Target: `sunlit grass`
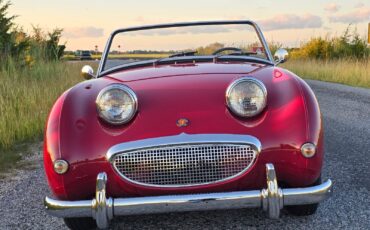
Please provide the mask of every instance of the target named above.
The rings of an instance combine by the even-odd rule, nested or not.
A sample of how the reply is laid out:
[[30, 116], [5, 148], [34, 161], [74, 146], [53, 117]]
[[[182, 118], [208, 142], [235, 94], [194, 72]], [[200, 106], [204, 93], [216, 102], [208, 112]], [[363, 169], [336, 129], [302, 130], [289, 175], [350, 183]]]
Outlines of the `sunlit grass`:
[[344, 84], [354, 86], [370, 88], [370, 60], [346, 60], [348, 59], [326, 61], [314, 60], [294, 60], [289, 60], [281, 66], [291, 71], [303, 78]]
[[84, 63], [71, 63], [56, 62], [52, 63], [42, 63], [36, 64], [31, 68], [19, 68], [10, 63], [0, 71], [0, 170], [6, 162], [18, 161], [18, 156], [9, 155], [18, 143], [31, 142], [37, 140], [41, 140], [43, 133], [47, 116], [54, 102], [64, 91], [82, 80], [79, 74], [81, 67]]
[[[109, 58], [114, 59], [121, 59], [119, 58], [126, 59], [151, 59], [164, 58], [169, 56], [171, 54], [165, 53], [153, 53], [135, 54], [128, 54], [124, 53], [122, 54], [109, 54]], [[65, 60], [75, 60], [77, 56], [73, 55], [64, 55], [63, 58]], [[94, 53], [91, 57], [93, 58], [91, 59], [101, 59], [101, 55], [96, 55]]]

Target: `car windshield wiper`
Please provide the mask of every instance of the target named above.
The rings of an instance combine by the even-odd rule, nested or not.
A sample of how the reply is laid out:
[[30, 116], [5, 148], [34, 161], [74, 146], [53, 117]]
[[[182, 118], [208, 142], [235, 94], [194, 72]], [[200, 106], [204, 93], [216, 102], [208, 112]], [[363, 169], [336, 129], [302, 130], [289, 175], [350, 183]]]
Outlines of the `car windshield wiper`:
[[257, 55], [257, 52], [236, 52], [228, 54], [231, 55], [247, 55], [245, 56], [253, 55]]
[[197, 53], [197, 51], [183, 51], [185, 52], [181, 52], [170, 55], [169, 58], [183, 56], [191, 56]]
[[231, 55], [246, 56], [253, 55], [257, 55], [257, 52], [234, 52], [232, 53], [219, 55], [216, 57], [227, 56]]
[[218, 58], [225, 56], [244, 56], [257, 55], [257, 52], [232, 52], [234, 53], [225, 54], [215, 55], [214, 58], [214, 62], [216, 62]]
[[155, 60], [154, 59], [153, 66], [155, 66], [160, 62], [165, 59], [170, 58], [184, 56], [191, 56], [197, 53], [197, 51], [186, 51], [182, 52], [176, 53], [164, 58], [160, 58]]

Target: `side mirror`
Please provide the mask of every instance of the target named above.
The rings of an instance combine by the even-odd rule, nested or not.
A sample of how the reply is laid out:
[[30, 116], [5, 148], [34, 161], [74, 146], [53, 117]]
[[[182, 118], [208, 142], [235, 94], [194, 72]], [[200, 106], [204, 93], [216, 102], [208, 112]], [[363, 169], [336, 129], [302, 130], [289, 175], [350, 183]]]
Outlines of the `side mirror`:
[[83, 66], [83, 67], [81, 71], [81, 76], [86, 80], [87, 80], [91, 79], [95, 77], [94, 75], [94, 71], [92, 67], [88, 65], [87, 65]]
[[288, 51], [284, 49], [280, 48], [275, 52], [274, 56], [276, 64], [278, 64], [286, 62], [289, 55]]

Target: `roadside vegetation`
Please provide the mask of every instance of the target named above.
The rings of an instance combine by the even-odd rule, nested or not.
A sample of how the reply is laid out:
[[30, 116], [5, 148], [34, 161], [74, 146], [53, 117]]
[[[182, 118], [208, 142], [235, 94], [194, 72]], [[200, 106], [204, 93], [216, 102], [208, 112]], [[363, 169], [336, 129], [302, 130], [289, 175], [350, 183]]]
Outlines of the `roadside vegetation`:
[[[0, 171], [14, 167], [22, 155], [17, 153], [22, 151], [24, 144], [42, 140], [44, 126], [50, 108], [59, 95], [67, 89], [80, 81], [79, 72], [84, 63], [80, 62], [67, 63], [61, 59], [66, 48], [65, 44], [60, 44], [62, 29], [55, 29], [49, 32], [42, 31], [40, 28], [36, 27], [28, 34], [21, 28], [14, 24], [14, 17], [7, 14], [10, 3], [0, 0]], [[290, 60], [282, 65], [286, 68], [305, 78], [314, 79], [370, 88], [370, 71], [369, 58], [370, 52], [365, 40], [359, 36], [357, 32], [349, 27], [342, 36], [333, 38], [325, 37], [313, 38], [296, 49], [290, 49]], [[152, 53], [142, 52], [119, 54], [114, 54], [118, 58], [160, 58], [168, 56], [170, 52]], [[198, 53], [208, 53], [223, 46], [219, 42], [198, 49]], [[277, 42], [270, 45], [272, 52], [283, 46]], [[69, 54], [64, 59], [73, 59], [73, 55]], [[94, 59], [100, 59], [99, 55], [93, 56]]]
[[0, 70], [0, 144], [0, 170], [12, 167], [14, 162], [20, 158], [20, 155], [14, 152], [24, 151], [24, 147], [19, 149], [18, 144], [28, 142], [38, 141], [42, 140], [43, 132], [46, 119], [51, 107], [57, 98], [61, 93], [81, 80], [79, 73], [83, 63], [38, 62], [31, 68], [23, 68], [19, 69], [16, 64], [8, 64], [7, 67]]
[[0, 171], [8, 170], [14, 167], [27, 147], [27, 143], [41, 140], [46, 118], [51, 107], [54, 102], [61, 93], [73, 85], [80, 81], [79, 73], [82, 63], [69, 64], [59, 61], [65, 48], [64, 44], [59, 44], [62, 30], [56, 29], [50, 32], [44, 32], [40, 28], [34, 27], [32, 33], [27, 34], [20, 28], [13, 24], [15, 16], [8, 16], [7, 11], [10, 6], [7, 2], [0, 0]]
[[283, 64], [282, 67], [286, 68], [303, 78], [344, 84], [352, 86], [358, 86], [363, 87], [370, 88], [370, 59], [351, 59], [341, 58], [343, 59], [331, 60], [303, 59], [292, 59]]
[[348, 26], [341, 36], [337, 37], [318, 37], [312, 38], [306, 43], [301, 44], [300, 48], [290, 50], [290, 59], [281, 66], [290, 70], [300, 76], [304, 78], [345, 84], [347, 85], [365, 87], [370, 88], [370, 48], [368, 47], [366, 39], [361, 37], [357, 32], [355, 28]]
[[[158, 53], [154, 54], [148, 53], [142, 54], [120, 53], [122, 54], [111, 54], [109, 55], [109, 59], [148, 59], [163, 58], [167, 57], [172, 53]], [[66, 54], [68, 55], [63, 55], [62, 60], [70, 61], [77, 60], [79, 59], [73, 54]], [[100, 60], [101, 58], [101, 54], [92, 54], [91, 56], [93, 60]]]

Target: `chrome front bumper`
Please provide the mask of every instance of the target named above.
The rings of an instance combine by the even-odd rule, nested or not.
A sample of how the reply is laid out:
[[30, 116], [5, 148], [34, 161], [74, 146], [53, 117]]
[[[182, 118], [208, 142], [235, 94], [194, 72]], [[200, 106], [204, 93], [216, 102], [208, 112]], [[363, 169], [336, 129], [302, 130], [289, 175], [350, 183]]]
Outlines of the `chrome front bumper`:
[[128, 198], [106, 198], [106, 187], [107, 177], [106, 173], [99, 173], [97, 177], [96, 191], [96, 195], [95, 199], [78, 201], [62, 201], [53, 199], [46, 197], [44, 201], [45, 208], [49, 214], [58, 217], [68, 218], [77, 217], [94, 217], [99, 228], [107, 228], [111, 219], [115, 216], [119, 216], [145, 214], [207, 210], [226, 209], [253, 208], [262, 207], [267, 213], [270, 218], [275, 219], [279, 218], [280, 211], [284, 206], [291, 205], [300, 205], [318, 203], [331, 196], [332, 183], [330, 179], [320, 185], [303, 188], [294, 188], [282, 189], [278, 187], [276, 175], [273, 164], [266, 164], [267, 189], [246, 191], [218, 193], [200, 194], [158, 196], [150, 197]]

